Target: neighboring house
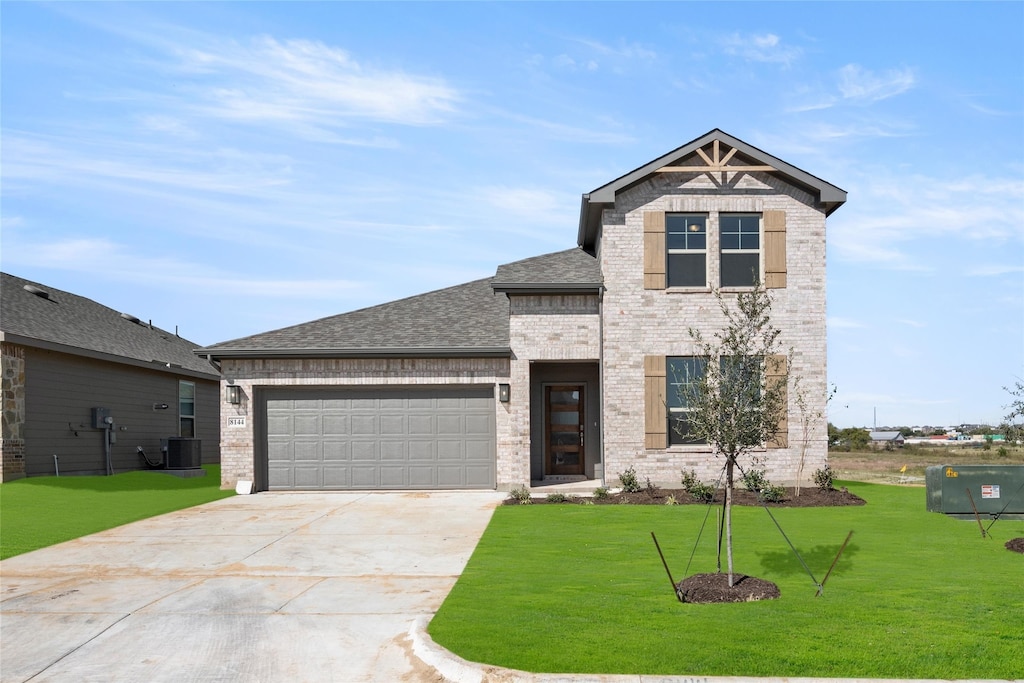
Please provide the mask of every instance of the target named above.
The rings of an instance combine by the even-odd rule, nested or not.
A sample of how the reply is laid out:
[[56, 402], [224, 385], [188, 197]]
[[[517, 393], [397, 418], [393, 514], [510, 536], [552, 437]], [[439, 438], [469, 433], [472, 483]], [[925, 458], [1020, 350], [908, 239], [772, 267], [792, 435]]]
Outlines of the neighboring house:
[[788, 415], [774, 440], [755, 456], [764, 458], [769, 478], [780, 483], [807, 479], [826, 462], [825, 218], [846, 201], [845, 191], [716, 129], [583, 196], [577, 248], [499, 266], [493, 277], [357, 311], [211, 346], [197, 352], [220, 362], [228, 395], [238, 402], [222, 405], [222, 487], [253, 479], [255, 489], [508, 488], [547, 481], [586, 480], [618, 486], [617, 475], [632, 466], [642, 481], [678, 486], [681, 470], [693, 469], [705, 480], [716, 481], [723, 464], [706, 445], [693, 443], [669, 425], [685, 423], [686, 412], [673, 385], [680, 372], [695, 365], [689, 327], [711, 336], [724, 322], [713, 289], [721, 289], [727, 300], [763, 281], [774, 299], [773, 322], [782, 329], [781, 346], [794, 351], [792, 373], [801, 377], [804, 410], [790, 393]]
[[[145, 468], [148, 464], [138, 452], [140, 446], [152, 462], [161, 460], [161, 439], [183, 436], [199, 438], [203, 463], [217, 463], [220, 457], [220, 421], [219, 374], [216, 368], [193, 352], [197, 345], [127, 314], [122, 314], [86, 298], [3, 273], [0, 282], [0, 346], [2, 350], [2, 480], [6, 481], [26, 476], [60, 474], [98, 474]], [[107, 409], [112, 420], [109, 464], [107, 456], [107, 429], [94, 427], [94, 408]]]
[[900, 431], [869, 431], [870, 445], [875, 448], [891, 449], [897, 447], [902, 447], [905, 441], [904, 437]]

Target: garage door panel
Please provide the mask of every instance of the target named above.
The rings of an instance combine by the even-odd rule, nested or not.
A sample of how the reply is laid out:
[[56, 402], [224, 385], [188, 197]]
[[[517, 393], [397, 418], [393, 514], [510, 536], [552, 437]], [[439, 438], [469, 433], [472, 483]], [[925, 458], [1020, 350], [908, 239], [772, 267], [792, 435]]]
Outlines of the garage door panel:
[[437, 482], [436, 473], [436, 467], [430, 467], [410, 466], [408, 469], [408, 486], [418, 488], [429, 488], [435, 486]]
[[492, 486], [493, 473], [490, 466], [476, 466], [470, 465], [465, 468], [466, 478], [464, 484], [467, 488], [482, 488]]
[[380, 418], [380, 433], [382, 436], [395, 435], [405, 435], [407, 431], [405, 416], [399, 415], [382, 414]]
[[375, 462], [379, 460], [378, 453], [378, 442], [374, 441], [353, 441], [350, 443], [351, 451], [351, 459], [354, 461]]
[[351, 415], [351, 433], [354, 435], [376, 435], [379, 433], [378, 428], [378, 419], [376, 415], [356, 414]]
[[493, 488], [495, 481], [495, 403], [492, 386], [480, 387], [385, 388], [381, 387], [342, 387], [294, 390], [305, 395], [288, 397], [285, 390], [272, 390], [266, 401], [268, 484], [273, 489], [368, 489]]
[[268, 484], [271, 489], [285, 489], [294, 488], [293, 468], [284, 466], [271, 466], [268, 470]]
[[464, 433], [464, 428], [463, 417], [459, 415], [442, 414], [437, 416], [437, 435], [460, 435]]
[[464, 433], [470, 435], [487, 435], [491, 433], [491, 426], [493, 421], [486, 416], [470, 415], [466, 415], [464, 423]]
[[403, 462], [407, 460], [406, 451], [406, 441], [380, 441], [380, 459], [382, 462], [395, 461]]
[[351, 476], [352, 486], [358, 488], [379, 488], [378, 474], [379, 468], [375, 466], [360, 466], [351, 467]]
[[350, 443], [346, 441], [325, 441], [323, 444], [323, 458], [325, 462], [336, 461], [351, 461], [350, 450]]
[[318, 461], [321, 459], [320, 454], [320, 442], [316, 441], [297, 441], [293, 443], [293, 450], [292, 459], [297, 462], [300, 461]]
[[431, 441], [422, 440], [424, 441], [410, 441], [408, 447], [408, 457], [410, 461], [432, 461], [436, 459], [435, 450], [435, 443]]
[[347, 436], [351, 434], [351, 430], [350, 419], [348, 415], [331, 412], [332, 413], [325, 413], [322, 418], [322, 434], [325, 436]]
[[320, 422], [320, 418], [319, 414], [296, 414], [293, 423], [293, 434], [305, 436], [308, 435], [319, 436], [321, 433]]
[[348, 467], [340, 467], [328, 464], [323, 469], [323, 488], [343, 489], [351, 487], [350, 470]]

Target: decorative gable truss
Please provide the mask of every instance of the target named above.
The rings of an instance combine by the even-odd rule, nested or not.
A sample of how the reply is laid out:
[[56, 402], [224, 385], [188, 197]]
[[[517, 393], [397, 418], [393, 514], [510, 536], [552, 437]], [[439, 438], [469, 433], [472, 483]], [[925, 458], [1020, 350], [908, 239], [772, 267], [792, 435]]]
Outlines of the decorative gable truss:
[[[694, 163], [668, 165], [655, 169], [655, 173], [705, 174], [718, 189], [735, 187], [742, 175], [754, 172], [779, 172], [776, 167], [765, 164], [744, 163], [735, 157], [739, 149], [732, 147], [723, 155], [723, 143], [717, 138], [709, 145], [711, 154], [698, 147], [690, 158]], [[778, 210], [767, 210], [761, 214], [764, 258], [764, 286], [769, 289], [785, 288], [787, 268], [786, 239], [786, 212]], [[669, 285], [667, 274], [666, 211], [649, 211], [644, 213], [644, 288], [650, 290], [666, 289]]]

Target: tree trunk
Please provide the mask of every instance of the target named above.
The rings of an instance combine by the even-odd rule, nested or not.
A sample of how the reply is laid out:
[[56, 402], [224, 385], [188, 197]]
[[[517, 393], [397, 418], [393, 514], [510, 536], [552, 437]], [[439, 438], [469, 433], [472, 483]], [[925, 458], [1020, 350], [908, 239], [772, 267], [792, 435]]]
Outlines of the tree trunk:
[[726, 537], [727, 557], [728, 583], [729, 587], [733, 587], [734, 581], [733, 549], [732, 538], [731, 514], [734, 466], [734, 459], [731, 455], [727, 457], [726, 478], [725, 503], [725, 519]]

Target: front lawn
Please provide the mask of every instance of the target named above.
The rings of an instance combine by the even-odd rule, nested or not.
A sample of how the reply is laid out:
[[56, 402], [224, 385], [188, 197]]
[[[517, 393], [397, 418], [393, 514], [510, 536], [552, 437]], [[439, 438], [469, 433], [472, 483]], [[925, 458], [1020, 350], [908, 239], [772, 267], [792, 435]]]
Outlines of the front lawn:
[[[1000, 520], [992, 526], [989, 538], [982, 538], [976, 522], [956, 520], [925, 511], [925, 489], [853, 483], [845, 484], [868, 503], [859, 507], [772, 510], [820, 583], [850, 529], [854, 536], [819, 598], [813, 583], [763, 508], [734, 508], [736, 570], [777, 583], [782, 599], [751, 603], [707, 605], [678, 603], [649, 534], [655, 531], [676, 581], [681, 580], [706, 511], [700, 506], [500, 506], [467, 567], [428, 629], [436, 642], [468, 660], [535, 672], [679, 675], [928, 678], [1024, 678], [1024, 555], [1004, 549], [1006, 540], [1024, 536], [1024, 521]], [[715, 571], [716, 514], [713, 509], [688, 574]]]
[[205, 465], [206, 477], [186, 478], [150, 471], [136, 471], [108, 476], [56, 476], [33, 477], [0, 484], [0, 560], [9, 557], [142, 519], [193, 506], [234, 495], [234, 491], [220, 491], [220, 465]]

